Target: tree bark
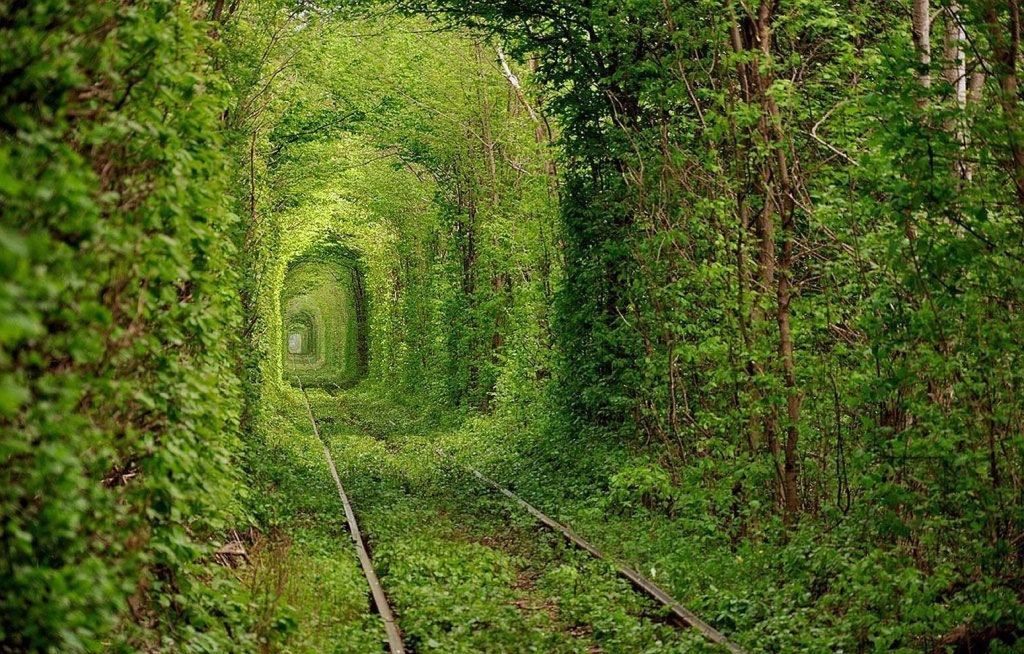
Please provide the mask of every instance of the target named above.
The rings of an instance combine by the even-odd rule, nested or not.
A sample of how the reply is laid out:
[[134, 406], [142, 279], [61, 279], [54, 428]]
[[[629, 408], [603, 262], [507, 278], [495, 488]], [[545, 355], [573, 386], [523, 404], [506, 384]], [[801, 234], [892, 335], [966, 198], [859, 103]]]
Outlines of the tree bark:
[[[801, 507], [798, 487], [799, 465], [799, 428], [802, 400], [796, 381], [795, 349], [792, 334], [791, 305], [793, 293], [792, 273], [796, 232], [794, 218], [796, 189], [787, 153], [787, 136], [782, 125], [783, 117], [770, 91], [774, 79], [762, 60], [770, 60], [772, 50], [772, 27], [775, 9], [774, 0], [762, 0], [755, 15], [736, 16], [733, 5], [734, 22], [730, 30], [730, 45], [737, 54], [756, 53], [752, 61], [736, 65], [740, 91], [746, 104], [760, 104], [761, 118], [745, 140], [751, 144], [762, 141], [770, 145], [770, 151], [757, 165], [752, 186], [753, 194], [761, 196], [762, 205], [753, 222], [757, 243], [757, 284], [759, 288], [751, 300], [748, 329], [755, 331], [769, 319], [763, 304], [773, 297], [777, 339], [777, 355], [784, 389], [786, 412], [785, 443], [778, 442], [781, 434], [778, 410], [772, 405], [762, 421], [765, 439], [775, 462], [779, 486], [779, 496], [787, 526], [795, 524]], [[748, 371], [752, 376], [763, 374], [764, 364], [751, 360]], [[755, 399], [761, 395], [754, 383]], [[776, 220], [780, 221], [780, 231], [776, 232]], [[782, 250], [777, 251], [777, 240]]]
[[965, 158], [967, 147], [966, 128], [963, 114], [967, 106], [968, 90], [968, 79], [963, 49], [962, 45], [966, 37], [961, 20], [961, 8], [955, 1], [945, 9], [944, 60], [944, 77], [953, 89], [955, 105], [957, 111], [948, 128], [953, 133], [961, 149], [956, 161], [956, 175], [963, 180], [970, 180], [972, 176], [971, 168]]
[[[918, 78], [920, 85], [925, 89], [931, 89], [931, 76], [930, 72], [931, 56], [931, 17], [929, 0], [914, 0], [912, 15], [912, 27], [914, 44], [918, 54], [918, 61], [919, 65]], [[928, 102], [923, 98], [918, 101], [921, 106]]]
[[1024, 135], [1021, 128], [1019, 86], [1017, 68], [1020, 57], [1021, 37], [1021, 14], [1019, 0], [1006, 0], [1008, 27], [1004, 29], [999, 10], [1000, 3], [990, 0], [985, 3], [984, 19], [987, 24], [992, 45], [995, 73], [999, 83], [999, 100], [1003, 113], [1010, 151], [1008, 165], [1019, 203], [1024, 207]]

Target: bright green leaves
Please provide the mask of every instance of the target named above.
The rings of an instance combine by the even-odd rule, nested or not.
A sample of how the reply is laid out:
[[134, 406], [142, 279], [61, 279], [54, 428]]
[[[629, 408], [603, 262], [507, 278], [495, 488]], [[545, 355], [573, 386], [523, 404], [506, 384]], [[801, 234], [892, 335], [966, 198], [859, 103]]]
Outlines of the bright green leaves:
[[30, 391], [24, 386], [18, 383], [13, 379], [5, 377], [0, 383], [0, 414], [7, 416], [14, 416], [22, 406], [28, 402], [31, 396]]
[[[949, 643], [958, 627], [930, 607], [935, 587], [918, 593], [922, 577], [954, 560], [962, 576], [935, 582], [957, 598], [970, 638], [1000, 632], [1007, 615], [1020, 615], [1020, 601], [994, 591], [994, 584], [1020, 585], [1020, 560], [1005, 545], [1022, 534], [1019, 469], [1022, 461], [1020, 381], [1020, 261], [1020, 97], [1006, 98], [1020, 62], [1002, 70], [988, 62], [1020, 58], [1005, 49], [1010, 8], [993, 5], [985, 18], [955, 4], [930, 7], [931, 62], [921, 64], [905, 11], [804, 0], [761, 4], [759, 13], [741, 2], [590, 2], [583, 6], [443, 0], [405, 3], [410, 9], [440, 9], [455, 23], [486, 27], [534, 57], [563, 135], [560, 241], [566, 264], [558, 295], [554, 334], [562, 366], [555, 385], [572, 411], [573, 431], [587, 424], [642, 437], [632, 442], [660, 457], [673, 472], [666, 493], [709, 494], [718, 503], [707, 523], [742, 540], [770, 539], [789, 484], [809, 532], [851, 529], [858, 554], [834, 564], [850, 586], [817, 605], [819, 590], [799, 595], [771, 626], [770, 647], [933, 649]], [[800, 635], [812, 612], [827, 605], [821, 613], [850, 611], [838, 634], [816, 624], [813, 646]], [[627, 481], [639, 472], [632, 467], [611, 478], [621, 503], [632, 502]], [[882, 597], [904, 583], [911, 588], [902, 604]], [[472, 352], [466, 328], [453, 347]], [[877, 571], [850, 564], [859, 555]]]
[[[367, 365], [367, 321], [362, 264], [349, 251], [341, 247], [322, 246], [300, 258], [291, 260], [281, 289], [280, 298], [282, 334], [283, 379], [289, 383], [301, 382], [304, 387], [318, 386], [342, 388], [352, 386], [365, 376]], [[289, 342], [293, 334], [298, 334], [298, 343]]]
[[[214, 530], [223, 529], [230, 514], [235, 480], [231, 455], [239, 400], [233, 381], [235, 297], [227, 230], [232, 221], [224, 200], [225, 167], [216, 134], [224, 100], [204, 54], [208, 31], [177, 3], [154, 0], [123, 7], [66, 0], [54, 0], [4, 8], [2, 67], [5, 83], [0, 95], [0, 382], [0, 541], [7, 556], [0, 584], [0, 646], [25, 651], [104, 651], [145, 648], [174, 632], [178, 651], [226, 645], [223, 626], [205, 619], [204, 589], [190, 580]], [[162, 597], [174, 605], [175, 617], [154, 628], [148, 617]], [[193, 622], [188, 636], [178, 622]]]
[[0, 416], [13, 417], [23, 405], [29, 401], [31, 394], [23, 374], [11, 369], [13, 350], [30, 338], [41, 335], [44, 331], [37, 315], [26, 311], [26, 285], [30, 283], [29, 250], [26, 240], [19, 233], [0, 225], [0, 297], [0, 394]]

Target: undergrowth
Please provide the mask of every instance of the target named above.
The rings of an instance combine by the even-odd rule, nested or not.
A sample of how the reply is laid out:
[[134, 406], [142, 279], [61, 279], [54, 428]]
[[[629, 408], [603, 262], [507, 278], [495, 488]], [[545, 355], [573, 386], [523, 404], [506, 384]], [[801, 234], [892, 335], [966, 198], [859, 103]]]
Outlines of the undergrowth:
[[[1019, 624], [1022, 616], [1010, 611], [1013, 589], [1000, 590], [982, 582], [964, 587], [951, 586], [958, 572], [946, 566], [922, 576], [899, 548], [878, 549], [863, 537], [864, 526], [853, 519], [838, 522], [829, 532], [810, 522], [786, 536], [781, 523], [761, 523], [759, 535], [739, 541], [732, 537], [729, 517], [715, 508], [716, 495], [699, 485], [685, 486], [643, 452], [567, 438], [541, 431], [560, 427], [557, 422], [541, 416], [535, 422], [498, 413], [490, 416], [463, 414], [461, 424], [434, 425], [408, 407], [385, 410], [387, 402], [366, 385], [343, 398], [351, 422], [377, 435], [376, 446], [382, 453], [398, 447], [400, 465], [376, 469], [371, 483], [406, 487], [381, 506], [397, 506], [418, 489], [443, 488], [463, 505], [476, 508], [460, 518], [468, 525], [490, 524], [492, 529], [536, 531], [529, 519], [488, 491], [459, 467], [465, 463], [476, 466], [550, 515], [565, 522], [604, 551], [639, 570], [719, 630], [754, 652], [942, 651], [948, 634], [977, 620], [1007, 625]], [[590, 564], [570, 554], [535, 573], [534, 586], [558, 598], [559, 618], [567, 625], [585, 624], [608, 651], [646, 651], [637, 644], [655, 642], [650, 632], [629, 641], [631, 630], [644, 628], [618, 622], [607, 609], [591, 610], [592, 595], [565, 596], [565, 587], [595, 586], [594, 577], [579, 581]], [[436, 447], [455, 458], [431, 474]], [[1019, 651], [996, 637], [989, 649], [994, 652]], [[444, 528], [431, 522], [417, 527], [425, 530]], [[422, 476], [444, 475], [432, 485]], [[437, 550], [428, 540], [418, 550]]]
[[267, 440], [252, 444], [248, 458], [251, 483], [250, 508], [258, 529], [243, 577], [257, 607], [259, 647], [260, 652], [300, 653], [325, 652], [367, 652], [379, 649], [384, 630], [379, 618], [370, 613], [366, 587], [347, 529], [344, 515], [324, 457], [322, 446], [311, 434], [304, 408], [294, 405], [295, 411], [272, 415]]

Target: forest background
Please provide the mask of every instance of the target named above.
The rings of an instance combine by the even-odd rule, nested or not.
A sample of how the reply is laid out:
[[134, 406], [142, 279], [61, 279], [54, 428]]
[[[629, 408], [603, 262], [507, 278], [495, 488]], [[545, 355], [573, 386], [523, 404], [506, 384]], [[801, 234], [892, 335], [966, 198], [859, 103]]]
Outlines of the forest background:
[[251, 520], [246, 482], [282, 393], [279, 296], [287, 263], [319, 245], [341, 245], [359, 257], [371, 297], [368, 376], [360, 391], [471, 434], [494, 447], [493, 460], [520, 488], [610, 525], [640, 521], [656, 534], [666, 572], [701, 612], [764, 651], [978, 651], [1014, 647], [1024, 616], [1024, 404], [1019, 396], [1024, 247], [1024, 129], [1020, 83], [1021, 12], [1017, 1], [901, 2], [590, 0], [586, 2], [403, 1], [392, 7], [279, 0], [225, 2], [12, 0], [0, 4], [0, 409], [0, 553], [0, 647], [6, 650], [224, 651], [258, 647], [247, 589], [210, 561], [226, 532]]

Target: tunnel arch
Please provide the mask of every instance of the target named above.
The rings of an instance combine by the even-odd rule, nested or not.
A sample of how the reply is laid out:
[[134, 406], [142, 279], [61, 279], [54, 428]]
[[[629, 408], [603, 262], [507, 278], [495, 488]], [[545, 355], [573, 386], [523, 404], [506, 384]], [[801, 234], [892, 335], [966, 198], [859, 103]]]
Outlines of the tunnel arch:
[[358, 252], [341, 244], [331, 242], [316, 245], [287, 263], [280, 294], [282, 373], [285, 382], [311, 387], [344, 388], [351, 387], [365, 377], [368, 367], [368, 312], [363, 263]]

